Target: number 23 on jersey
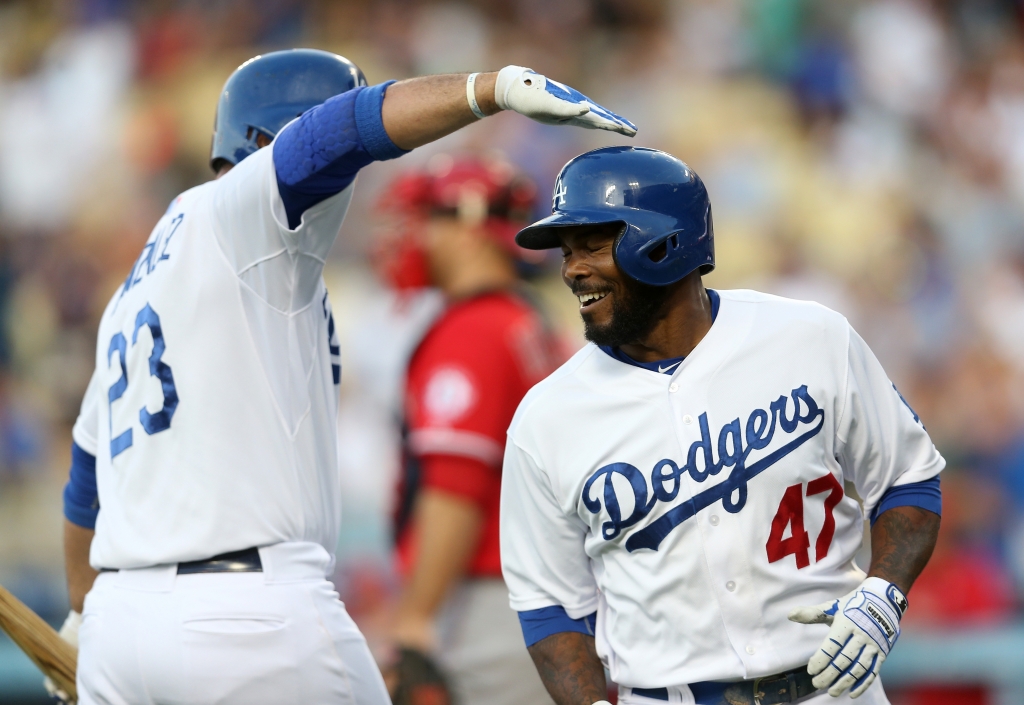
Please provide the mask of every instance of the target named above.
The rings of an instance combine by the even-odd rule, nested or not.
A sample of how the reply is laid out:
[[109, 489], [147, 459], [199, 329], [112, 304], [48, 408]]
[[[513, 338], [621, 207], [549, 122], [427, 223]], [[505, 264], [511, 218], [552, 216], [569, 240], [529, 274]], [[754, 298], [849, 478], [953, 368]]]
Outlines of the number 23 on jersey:
[[143, 385], [148, 379], [128, 380], [128, 356], [136, 350], [140, 330], [145, 327], [149, 329], [154, 344], [148, 360], [149, 375], [159, 381], [163, 397], [162, 407], [157, 412], [150, 412], [144, 404], [139, 410], [138, 417], [143, 430], [149, 436], [169, 429], [179, 401], [171, 367], [162, 359], [166, 346], [159, 315], [148, 303], [135, 316], [130, 345], [124, 333], [118, 332], [111, 337], [107, 353], [108, 364], [112, 367], [118, 363], [120, 367], [120, 377], [108, 388], [111, 460], [134, 445], [133, 427], [121, 430], [114, 428], [113, 414], [115, 402], [122, 399], [131, 385]]

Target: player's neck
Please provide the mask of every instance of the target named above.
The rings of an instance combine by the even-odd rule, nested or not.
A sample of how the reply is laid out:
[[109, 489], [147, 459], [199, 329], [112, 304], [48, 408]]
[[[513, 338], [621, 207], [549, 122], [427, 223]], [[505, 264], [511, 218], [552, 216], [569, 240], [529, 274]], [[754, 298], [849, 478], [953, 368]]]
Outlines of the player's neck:
[[620, 347], [621, 351], [635, 360], [642, 362], [651, 362], [687, 356], [699, 343], [711, 328], [713, 320], [711, 303], [700, 277], [696, 275], [688, 277], [681, 282], [665, 303], [660, 316], [648, 335], [642, 339]]
[[470, 298], [484, 292], [514, 288], [518, 282], [518, 276], [513, 263], [504, 255], [493, 255], [486, 250], [453, 262], [441, 272], [436, 272], [433, 277], [436, 284], [450, 302]]

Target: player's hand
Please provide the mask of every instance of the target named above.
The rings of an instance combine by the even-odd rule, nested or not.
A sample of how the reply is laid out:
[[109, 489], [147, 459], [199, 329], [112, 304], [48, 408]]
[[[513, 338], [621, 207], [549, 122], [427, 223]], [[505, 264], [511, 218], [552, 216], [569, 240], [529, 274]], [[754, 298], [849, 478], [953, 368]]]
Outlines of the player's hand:
[[878, 577], [869, 577], [858, 588], [842, 598], [811, 607], [796, 608], [787, 617], [792, 621], [804, 624], [830, 624], [831, 628], [820, 649], [809, 661], [808, 672], [813, 677], [812, 684], [819, 689], [827, 688], [830, 695], [836, 698], [849, 688], [851, 697], [856, 699], [871, 685], [900, 634], [900, 620], [907, 607], [907, 599], [897, 586]]
[[384, 677], [394, 705], [452, 705], [453, 699], [446, 679], [440, 669], [431, 658], [419, 650], [406, 647], [399, 647], [397, 660], [392, 667], [385, 670]]
[[499, 70], [495, 86], [495, 100], [500, 108], [514, 111], [542, 123], [549, 124], [571, 125], [585, 128], [609, 130], [631, 137], [636, 134], [637, 129], [631, 122], [599, 105], [574, 89], [535, 72], [528, 68], [511, 65]]
[[[77, 649], [78, 647], [78, 633], [82, 618], [81, 614], [74, 610], [71, 610], [58, 633], [60, 637]], [[49, 695], [69, 705], [73, 705], [75, 701], [70, 698], [69, 694], [60, 689], [49, 677], [45, 677], [43, 683], [44, 687]]]

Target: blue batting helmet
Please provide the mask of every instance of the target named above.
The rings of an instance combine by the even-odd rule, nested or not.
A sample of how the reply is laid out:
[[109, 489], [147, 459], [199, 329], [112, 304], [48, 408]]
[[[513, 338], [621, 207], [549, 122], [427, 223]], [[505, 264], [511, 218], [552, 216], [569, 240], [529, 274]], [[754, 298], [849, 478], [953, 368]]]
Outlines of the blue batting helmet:
[[312, 49], [291, 49], [257, 56], [243, 63], [228, 79], [220, 95], [215, 122], [211, 154], [211, 165], [216, 172], [221, 160], [236, 164], [257, 150], [256, 138], [259, 133], [272, 140], [283, 126], [306, 111], [333, 96], [366, 84], [365, 76], [354, 63], [336, 54]]
[[560, 233], [566, 228], [619, 223], [624, 227], [616, 241], [613, 252], [617, 265], [627, 275], [643, 283], [659, 286], [673, 284], [699, 267], [702, 275], [714, 269], [714, 239], [710, 199], [700, 177], [682, 161], [662, 151], [647, 148], [607, 147], [582, 154], [566, 164], [557, 177], [553, 197], [552, 214], [519, 232], [515, 242], [525, 249], [547, 249], [561, 246]]

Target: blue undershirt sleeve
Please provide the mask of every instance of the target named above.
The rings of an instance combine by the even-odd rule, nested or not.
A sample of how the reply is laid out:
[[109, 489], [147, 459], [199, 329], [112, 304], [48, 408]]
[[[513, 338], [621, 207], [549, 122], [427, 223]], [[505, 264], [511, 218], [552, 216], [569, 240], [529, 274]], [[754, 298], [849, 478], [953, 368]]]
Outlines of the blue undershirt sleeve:
[[596, 612], [579, 619], [572, 619], [561, 605], [548, 607], [520, 612], [518, 614], [526, 645], [529, 647], [545, 638], [554, 634], [566, 632], [576, 632], [590, 635], [594, 635], [596, 619]]
[[879, 516], [887, 510], [901, 506], [916, 506], [941, 516], [941, 499], [940, 478], [936, 477], [920, 482], [890, 487], [882, 496], [872, 513], [870, 518], [872, 526]]
[[289, 228], [297, 229], [306, 210], [346, 188], [354, 179], [359, 170], [371, 162], [396, 158], [406, 153], [392, 142], [384, 129], [381, 111], [387, 88], [393, 81], [370, 87], [359, 87], [333, 97], [304, 113], [280, 132], [272, 147], [279, 192], [286, 212]]
[[100, 507], [99, 506], [96, 478], [96, 458], [81, 448], [77, 443], [72, 443], [72, 459], [68, 482], [65, 487], [63, 497], [65, 517], [72, 523], [83, 528], [94, 529]]

